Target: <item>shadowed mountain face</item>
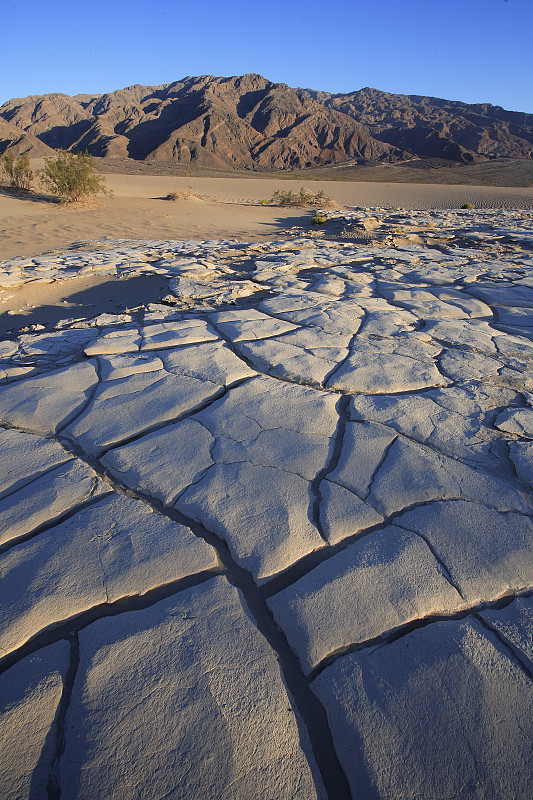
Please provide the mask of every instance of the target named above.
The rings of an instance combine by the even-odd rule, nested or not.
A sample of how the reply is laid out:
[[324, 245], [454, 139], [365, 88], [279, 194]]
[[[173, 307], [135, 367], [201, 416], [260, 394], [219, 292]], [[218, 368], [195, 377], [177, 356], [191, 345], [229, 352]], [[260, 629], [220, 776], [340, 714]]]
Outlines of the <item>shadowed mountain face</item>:
[[507, 111], [489, 104], [473, 105], [427, 97], [395, 95], [366, 88], [352, 93], [335, 95], [273, 83], [258, 75], [250, 74], [241, 77], [217, 78], [212, 76], [192, 77], [159, 87], [134, 86], [100, 96], [51, 94], [10, 100], [0, 108], [0, 152], [10, 145], [35, 157], [50, 154], [55, 147], [76, 151], [87, 149], [92, 155], [163, 162], [195, 163], [208, 167], [259, 169], [282, 169], [333, 164], [378, 161], [396, 162], [414, 157], [447, 159], [467, 163], [496, 157], [531, 158], [533, 154], [533, 115]]
[[319, 101], [327, 107], [343, 112], [364, 124], [372, 136], [423, 157], [438, 157], [469, 162], [483, 158], [500, 157], [531, 158], [533, 154], [533, 115], [505, 110], [500, 107], [489, 104], [477, 104], [473, 105], [430, 97], [391, 94], [368, 88], [356, 92], [335, 95], [308, 91], [309, 96]]

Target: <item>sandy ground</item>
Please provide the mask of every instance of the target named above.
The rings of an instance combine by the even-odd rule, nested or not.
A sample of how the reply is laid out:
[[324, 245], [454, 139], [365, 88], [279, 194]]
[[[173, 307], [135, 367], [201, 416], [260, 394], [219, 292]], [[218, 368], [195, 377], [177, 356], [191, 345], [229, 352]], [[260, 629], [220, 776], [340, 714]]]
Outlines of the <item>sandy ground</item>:
[[[22, 199], [0, 193], [0, 258], [34, 255], [67, 247], [73, 243], [88, 242], [105, 239], [239, 239], [253, 241], [276, 238], [288, 227], [304, 222], [311, 212], [296, 208], [261, 207], [260, 200], [271, 196], [276, 189], [298, 191], [301, 184], [291, 181], [260, 179], [193, 177], [190, 181], [193, 192], [205, 199], [194, 198], [172, 202], [162, 199], [171, 191], [186, 191], [188, 180], [183, 177], [161, 177], [111, 174], [106, 176], [106, 182], [114, 197], [100, 197], [95, 203], [73, 207], [56, 205], [42, 198]], [[306, 185], [316, 193], [322, 188], [326, 195], [343, 206], [374, 206], [414, 208], [456, 208], [468, 201], [478, 207], [533, 207], [533, 189], [446, 185], [313, 181]]]
[[[320, 189], [340, 206], [424, 208], [458, 208], [463, 202], [471, 202], [477, 207], [533, 207], [533, 189], [474, 186], [326, 181], [299, 182], [256, 178], [235, 178], [179, 177], [109, 174], [104, 177], [113, 197], [100, 196], [93, 204], [61, 206], [39, 196], [23, 199], [0, 192], [0, 260], [20, 256], [31, 256], [111, 239], [154, 240], [186, 240], [235, 239], [248, 242], [282, 238], [286, 230], [294, 225], [307, 227], [309, 216], [314, 212], [303, 209], [261, 206], [260, 199], [270, 197], [276, 189], [298, 191], [301, 184], [317, 193]], [[143, 276], [127, 279], [112, 279], [107, 275], [49, 283], [29, 283], [12, 289], [0, 299], [0, 335], [23, 329], [35, 324], [53, 325], [63, 318], [92, 315], [93, 311], [116, 313], [121, 309], [134, 308], [144, 302], [156, 302], [168, 293], [167, 281], [154, 276]], [[190, 184], [193, 195], [188, 199], [170, 201], [163, 199], [171, 191], [186, 192]]]
[[54, 326], [62, 320], [76, 318], [89, 318], [97, 313], [107, 313], [116, 314], [126, 310], [133, 310], [146, 303], [157, 303], [169, 293], [168, 280], [156, 275], [137, 276], [126, 278], [116, 278], [106, 275], [99, 275], [91, 277], [82, 277], [48, 283], [38, 282], [31, 282], [9, 290], [5, 297], [0, 296], [0, 337], [35, 325]]

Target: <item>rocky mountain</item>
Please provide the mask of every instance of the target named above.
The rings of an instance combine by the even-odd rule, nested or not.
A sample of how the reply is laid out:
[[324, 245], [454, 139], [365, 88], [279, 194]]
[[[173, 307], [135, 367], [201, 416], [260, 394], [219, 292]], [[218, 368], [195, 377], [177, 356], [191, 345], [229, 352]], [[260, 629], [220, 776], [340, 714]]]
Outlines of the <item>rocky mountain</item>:
[[343, 112], [365, 126], [374, 137], [421, 157], [435, 157], [467, 162], [493, 157], [531, 158], [533, 154], [533, 114], [507, 111], [500, 107], [489, 104], [468, 104], [431, 97], [392, 94], [369, 88], [348, 94], [332, 94], [307, 90], [308, 95], [328, 108]]
[[533, 115], [511, 112], [488, 104], [473, 105], [427, 97], [396, 95], [366, 88], [349, 94], [333, 94], [275, 84], [258, 75], [250, 74], [239, 77], [219, 78], [211, 76], [191, 77], [163, 86], [134, 86], [99, 96], [53, 94], [14, 99], [0, 107], [0, 152], [11, 146], [35, 156], [47, 155], [56, 147], [73, 151], [86, 150], [96, 156], [165, 162], [194, 163], [208, 167], [259, 169], [285, 169], [312, 166], [435, 157], [467, 163], [494, 157], [532, 158], [533, 152]]
[[4, 152], [8, 147], [13, 149], [14, 153], [28, 152], [35, 158], [49, 155], [53, 155], [54, 151], [38, 138], [32, 134], [8, 122], [0, 116], [0, 153]]

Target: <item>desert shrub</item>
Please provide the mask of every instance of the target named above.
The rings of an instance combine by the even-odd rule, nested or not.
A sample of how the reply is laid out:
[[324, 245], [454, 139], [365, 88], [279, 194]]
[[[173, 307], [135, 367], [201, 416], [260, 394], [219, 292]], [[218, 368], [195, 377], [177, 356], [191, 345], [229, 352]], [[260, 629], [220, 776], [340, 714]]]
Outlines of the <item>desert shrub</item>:
[[318, 211], [316, 211], [311, 218], [311, 224], [316, 225], [326, 223], [327, 219], [326, 215], [323, 214]]
[[93, 158], [86, 152], [81, 152], [74, 154], [61, 149], [57, 151], [57, 156], [46, 160], [45, 167], [40, 176], [43, 185], [64, 203], [74, 202], [101, 193], [107, 194], [103, 177], [96, 168]]
[[320, 190], [316, 194], [312, 195], [310, 199], [310, 205], [317, 206], [328, 206], [332, 204], [331, 198], [325, 196], [324, 190]]
[[168, 201], [189, 200], [207, 200], [212, 199], [192, 192], [191, 192], [188, 187], [186, 191], [173, 191], [166, 195], [163, 199]]
[[0, 162], [2, 170], [8, 181], [8, 186], [16, 191], [27, 192], [30, 190], [33, 174], [30, 167], [30, 162], [27, 153], [22, 153], [16, 156], [10, 149], [2, 155]]
[[275, 191], [272, 196], [271, 201], [271, 205], [282, 206], [307, 206], [309, 202], [307, 194], [302, 187], [299, 193], [297, 194], [291, 191]]
[[474, 209], [475, 207], [474, 205], [468, 202], [461, 205], [461, 209]]
[[323, 190], [315, 194], [302, 186], [297, 194], [291, 190], [287, 191], [276, 190], [270, 199], [261, 201], [261, 205], [288, 206], [308, 207], [311, 206], [325, 206], [331, 203], [330, 199], [326, 197]]

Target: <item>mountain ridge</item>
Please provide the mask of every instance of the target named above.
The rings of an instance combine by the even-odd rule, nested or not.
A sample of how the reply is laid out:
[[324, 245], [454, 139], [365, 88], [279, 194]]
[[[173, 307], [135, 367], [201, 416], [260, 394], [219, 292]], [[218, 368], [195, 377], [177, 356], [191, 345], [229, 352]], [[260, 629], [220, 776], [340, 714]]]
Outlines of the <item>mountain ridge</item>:
[[496, 158], [533, 158], [533, 114], [505, 110], [487, 103], [471, 104], [427, 96], [392, 94], [368, 87], [349, 93], [332, 93], [274, 83], [260, 75], [251, 73], [227, 78], [208, 75], [186, 77], [172, 83], [155, 86], [134, 85], [99, 95], [54, 93], [13, 99], [0, 106], [0, 153], [9, 147], [34, 157], [52, 154], [55, 149], [86, 150], [94, 156], [252, 170], [265, 170], [380, 162], [394, 163], [419, 158], [438, 158], [465, 164]]

